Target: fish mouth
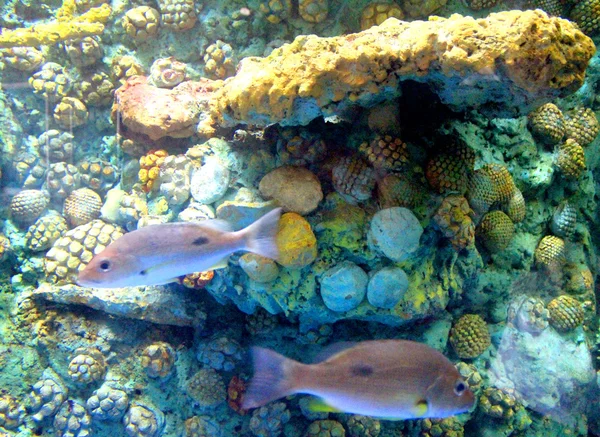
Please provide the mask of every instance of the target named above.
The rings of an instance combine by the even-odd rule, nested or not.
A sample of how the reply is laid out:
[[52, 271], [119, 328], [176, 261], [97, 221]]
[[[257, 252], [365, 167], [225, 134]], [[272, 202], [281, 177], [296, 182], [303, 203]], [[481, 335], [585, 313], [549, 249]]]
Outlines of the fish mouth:
[[83, 287], [94, 287], [99, 282], [84, 278], [80, 276], [79, 275], [75, 282], [76, 285]]

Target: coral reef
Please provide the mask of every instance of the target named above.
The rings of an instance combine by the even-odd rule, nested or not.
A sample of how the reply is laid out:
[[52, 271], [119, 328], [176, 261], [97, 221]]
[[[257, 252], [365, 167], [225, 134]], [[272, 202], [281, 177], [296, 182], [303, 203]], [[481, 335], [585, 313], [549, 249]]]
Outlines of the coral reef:
[[[600, 349], [597, 308], [600, 210], [598, 206], [600, 57], [587, 33], [598, 32], [598, 1], [550, 0], [415, 0], [379, 1], [295, 0], [209, 1], [9, 0], [0, 5], [0, 47], [27, 44], [0, 49], [0, 388], [0, 435], [180, 437], [341, 437], [583, 436], [599, 434], [597, 356]], [[304, 364], [319, 361], [329, 344], [399, 337], [427, 344], [448, 357], [479, 400], [469, 412], [455, 417], [392, 421], [383, 418], [317, 411], [310, 396], [286, 396], [255, 409], [241, 408], [253, 374], [248, 352], [254, 346], [267, 347]], [[146, 226], [217, 219], [238, 232], [276, 207], [283, 207], [271, 259], [242, 249], [213, 271], [191, 271], [162, 285], [118, 288], [76, 286], [77, 273], [97, 254], [123, 234]], [[580, 27], [558, 16], [579, 20]]]
[[99, 382], [104, 378], [106, 371], [106, 365], [105, 358], [99, 350], [95, 349], [79, 349], [75, 351], [75, 355], [70, 362], [68, 368], [68, 374], [74, 382], [81, 384], [87, 384]]
[[165, 342], [155, 342], [145, 347], [141, 355], [141, 364], [150, 378], [165, 378], [172, 372], [175, 361], [175, 352], [172, 346]]
[[57, 21], [45, 24], [38, 24], [29, 28], [11, 29], [4, 29], [0, 35], [0, 48], [25, 46], [34, 47], [45, 44], [52, 44], [74, 38], [79, 38], [101, 34], [104, 30], [104, 24], [108, 19], [111, 13], [111, 7], [104, 3], [98, 7], [93, 8], [81, 15], [75, 17], [76, 5], [76, 0], [64, 0], [62, 6], [57, 13]]
[[[210, 136], [217, 126], [232, 126], [241, 122], [262, 126], [274, 123], [285, 125], [302, 125], [321, 115], [328, 116], [339, 115], [351, 104], [369, 106], [376, 95], [379, 102], [382, 93], [393, 99], [399, 80], [417, 75], [420, 80], [430, 82], [444, 103], [458, 110], [493, 103], [499, 113], [535, 107], [553, 97], [557, 97], [580, 87], [583, 82], [585, 67], [594, 50], [592, 41], [569, 22], [538, 11], [512, 11], [496, 13], [480, 20], [455, 15], [451, 18], [408, 23], [392, 20], [355, 35], [324, 40], [317, 37], [298, 37], [295, 42], [284, 46], [264, 59], [248, 58], [241, 62], [237, 74], [215, 92], [210, 101], [210, 116], [200, 122], [199, 132]], [[396, 41], [403, 41], [401, 50], [396, 49]], [[535, 65], [539, 59], [547, 59], [543, 65]], [[336, 83], [335, 89], [327, 88], [327, 83]], [[302, 72], [291, 66], [304, 65]], [[436, 43], [440, 35], [445, 35], [443, 41]], [[336, 50], [326, 50], [327, 45]]]

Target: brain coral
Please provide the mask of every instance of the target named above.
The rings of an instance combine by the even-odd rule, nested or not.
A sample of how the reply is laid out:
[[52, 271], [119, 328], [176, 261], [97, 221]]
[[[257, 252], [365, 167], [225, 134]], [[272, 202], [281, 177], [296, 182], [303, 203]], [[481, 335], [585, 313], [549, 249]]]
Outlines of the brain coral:
[[491, 103], [488, 109], [498, 114], [528, 111], [553, 98], [573, 92], [582, 85], [587, 64], [595, 49], [593, 42], [569, 21], [549, 16], [541, 10], [529, 11], [509, 11], [491, 14], [482, 20], [453, 14], [449, 19], [433, 18], [428, 21], [401, 22], [393, 18], [359, 33], [330, 38], [321, 38], [313, 35], [296, 37], [295, 41], [275, 50], [266, 58], [249, 57], [240, 62], [237, 74], [214, 93], [210, 101], [208, 116], [199, 125], [199, 133], [207, 135], [213, 133], [217, 126], [233, 126], [241, 122], [261, 126], [276, 123], [284, 125], [305, 125], [316, 117], [337, 115], [350, 105], [372, 106], [376, 99], [397, 97], [399, 81], [416, 78], [429, 84], [445, 103], [458, 110]]

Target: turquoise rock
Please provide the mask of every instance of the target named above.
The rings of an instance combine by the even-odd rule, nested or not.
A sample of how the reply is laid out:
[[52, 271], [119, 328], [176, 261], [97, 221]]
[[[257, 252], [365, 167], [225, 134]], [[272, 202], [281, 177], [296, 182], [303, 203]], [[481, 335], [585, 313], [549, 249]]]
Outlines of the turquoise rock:
[[369, 247], [379, 253], [396, 262], [401, 262], [407, 260], [414, 251], [418, 248], [423, 229], [415, 215], [409, 209], [401, 207], [394, 207], [378, 211], [372, 218], [367, 236]]
[[386, 267], [376, 272], [371, 278], [368, 283], [367, 290], [367, 298], [370, 304], [376, 307], [388, 309], [394, 307], [401, 300], [408, 288], [409, 284], [408, 278], [406, 274], [401, 268], [395, 267]]
[[321, 295], [326, 306], [332, 311], [341, 312], [352, 310], [360, 304], [364, 298], [367, 290], [368, 276], [361, 268], [352, 262], [348, 261], [344, 261], [331, 268], [324, 273], [321, 278]]

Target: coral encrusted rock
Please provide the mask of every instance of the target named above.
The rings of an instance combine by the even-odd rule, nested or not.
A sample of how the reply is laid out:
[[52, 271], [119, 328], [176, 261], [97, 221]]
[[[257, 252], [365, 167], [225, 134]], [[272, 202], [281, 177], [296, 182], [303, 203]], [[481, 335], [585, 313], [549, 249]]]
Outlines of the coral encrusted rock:
[[429, 84], [445, 104], [457, 110], [473, 107], [482, 107], [495, 115], [525, 113], [557, 97], [572, 93], [582, 85], [587, 64], [595, 50], [593, 42], [572, 23], [563, 19], [549, 16], [541, 10], [519, 11], [515, 10], [491, 14], [486, 18], [481, 19], [455, 14], [448, 18], [430, 17], [429, 21], [405, 22], [391, 19], [359, 33], [324, 39], [313, 35], [297, 37], [293, 42], [275, 50], [266, 58], [250, 57], [240, 62], [237, 73], [212, 95], [210, 102], [210, 114], [199, 124], [199, 133], [206, 135], [213, 134], [217, 126], [228, 127], [241, 123], [264, 126], [277, 122], [285, 126], [303, 125], [320, 116], [343, 116], [348, 108], [356, 105], [368, 107], [383, 99], [397, 98], [399, 81], [416, 79]]
[[142, 134], [142, 138], [148, 138], [154, 141], [167, 136], [177, 138], [185, 138], [193, 135], [200, 116], [201, 109], [219, 81], [214, 82], [204, 78], [198, 82], [187, 81], [180, 84], [171, 89], [155, 87], [148, 82], [148, 78], [141, 76], [135, 76], [128, 79], [126, 83], [115, 92], [115, 102], [112, 109], [113, 121], [119, 113], [125, 129], [123, 133], [127, 137], [137, 134]]

